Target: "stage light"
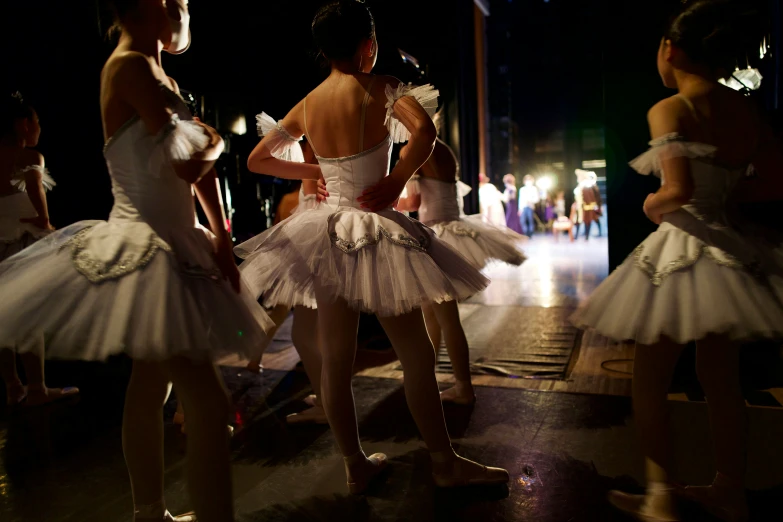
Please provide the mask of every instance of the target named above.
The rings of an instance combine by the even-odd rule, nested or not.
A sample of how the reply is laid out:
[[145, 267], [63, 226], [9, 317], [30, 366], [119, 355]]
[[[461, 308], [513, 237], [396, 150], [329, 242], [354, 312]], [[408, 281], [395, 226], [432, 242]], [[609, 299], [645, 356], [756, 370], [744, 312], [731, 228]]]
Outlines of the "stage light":
[[247, 132], [247, 124], [246, 119], [244, 115], [238, 115], [231, 125], [231, 132], [236, 135], [245, 135]]
[[601, 159], [599, 160], [587, 160], [582, 162], [582, 168], [585, 169], [606, 168], [606, 160]]
[[553, 179], [551, 175], [546, 175], [541, 177], [536, 181], [536, 185], [540, 190], [544, 191], [548, 191], [552, 188], [554, 184]]

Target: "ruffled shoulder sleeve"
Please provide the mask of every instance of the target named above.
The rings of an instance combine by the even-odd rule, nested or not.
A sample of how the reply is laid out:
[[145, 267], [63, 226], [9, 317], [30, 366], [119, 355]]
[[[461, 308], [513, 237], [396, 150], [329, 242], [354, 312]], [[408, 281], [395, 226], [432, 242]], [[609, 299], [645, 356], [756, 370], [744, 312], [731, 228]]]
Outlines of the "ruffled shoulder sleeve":
[[281, 160], [304, 163], [305, 161], [301, 145], [302, 138], [294, 138], [280, 123], [264, 112], [256, 116], [257, 129], [259, 137], [268, 138], [267, 145], [273, 157]]
[[174, 113], [167, 124], [162, 128], [154, 138], [155, 146], [149, 158], [149, 171], [155, 177], [159, 177], [164, 165], [187, 161], [196, 154], [206, 149], [209, 144], [209, 139], [202, 126], [193, 120], [180, 118], [178, 114]]
[[437, 111], [439, 91], [429, 84], [421, 86], [410, 86], [401, 84], [395, 89], [387, 84], [385, 91], [387, 101], [386, 104], [386, 117], [384, 122], [388, 129], [394, 143], [402, 143], [408, 141], [410, 137], [410, 133], [394, 115], [394, 107], [397, 101], [402, 98], [408, 96], [414, 97], [417, 101], [432, 118]]
[[653, 174], [660, 177], [662, 170], [662, 162], [666, 160], [679, 157], [696, 158], [708, 158], [714, 155], [717, 148], [711, 145], [687, 141], [684, 137], [676, 133], [670, 133], [649, 142], [650, 149], [633, 160], [628, 164], [639, 173], [645, 175]]
[[458, 180], [457, 183], [457, 195], [459, 199], [461, 199], [468, 195], [472, 191], [472, 187], [463, 182]]
[[12, 185], [21, 191], [26, 191], [26, 172], [35, 171], [39, 172], [42, 178], [42, 183], [45, 190], [48, 191], [52, 190], [56, 183], [46, 168], [39, 165], [30, 165], [18, 170], [11, 180]]

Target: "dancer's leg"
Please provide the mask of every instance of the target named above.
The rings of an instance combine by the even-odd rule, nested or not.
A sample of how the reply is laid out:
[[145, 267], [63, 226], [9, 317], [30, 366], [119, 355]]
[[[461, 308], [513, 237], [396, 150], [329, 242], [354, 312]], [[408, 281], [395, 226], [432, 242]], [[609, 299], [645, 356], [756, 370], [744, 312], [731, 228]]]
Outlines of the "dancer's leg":
[[317, 294], [318, 342], [321, 349], [322, 363], [322, 376], [321, 380], [322, 402], [339, 448], [344, 458], [349, 489], [356, 493], [363, 491], [371, 480], [386, 464], [386, 455], [378, 454], [366, 458], [360, 446], [354, 400], [351, 382], [355, 357], [359, 318], [359, 313], [349, 308], [343, 299], [333, 299], [327, 294]]
[[32, 406], [44, 404], [52, 401], [78, 394], [79, 390], [75, 387], [61, 388], [47, 388], [45, 383], [44, 362], [44, 338], [42, 333], [28, 337], [19, 347], [19, 356], [25, 371], [28, 387], [27, 404]]
[[630, 496], [615, 492], [611, 498], [612, 502], [622, 509], [661, 520], [677, 520], [669, 475], [671, 451], [669, 436], [667, 394], [683, 347], [667, 340], [654, 345], [636, 345], [632, 385], [634, 412], [637, 433], [646, 459], [647, 494], [643, 497]]
[[16, 355], [14, 350], [10, 348], [0, 348], [0, 376], [3, 380], [6, 387], [7, 404], [12, 407], [22, 401], [26, 395], [24, 387], [18, 375], [16, 364]]
[[169, 377], [164, 364], [135, 361], [126, 394], [123, 423], [122, 439], [124, 456], [130, 477], [136, 520], [159, 520], [164, 517], [166, 510], [163, 494], [163, 428], [162, 409], [170, 391]]
[[170, 375], [187, 413], [187, 425], [188, 429], [186, 470], [189, 494], [199, 522], [230, 522], [234, 520], [229, 447], [229, 432], [226, 427], [230, 412], [230, 400], [215, 366], [210, 362], [195, 362], [185, 358], [174, 358], [168, 362]]
[[697, 358], [696, 363], [698, 376], [707, 399], [715, 456], [717, 474], [712, 486], [687, 488], [688, 493], [702, 502], [715, 514], [725, 520], [746, 520], [748, 516], [745, 487], [747, 436], [747, 410], [740, 383], [739, 354], [739, 346], [722, 337], [711, 337], [697, 343]]
[[455, 300], [442, 303], [431, 305], [438, 322], [442, 330], [446, 346], [453, 368], [455, 380], [455, 386], [441, 393], [441, 400], [461, 404], [473, 404], [475, 400], [475, 394], [471, 380], [469, 352], [468, 342], [460, 320], [458, 304]]
[[258, 373], [261, 369], [261, 363], [262, 357], [269, 345], [273, 340], [274, 336], [279, 328], [286, 319], [290, 311], [290, 307], [286, 305], [278, 305], [270, 311], [269, 316], [275, 324], [274, 328], [268, 332], [266, 340], [262, 346], [259, 354], [254, 358], [249, 361], [246, 367], [249, 371]]
[[321, 399], [321, 379], [322, 365], [321, 354], [318, 343], [317, 325], [318, 315], [318, 310], [304, 307], [296, 307], [293, 312], [292, 341], [299, 355], [315, 394], [304, 401], [312, 407], [301, 412], [289, 415], [286, 421], [290, 423], [306, 423], [327, 424], [327, 419]]
[[422, 307], [422, 311], [428, 335], [436, 353], [439, 351], [441, 345], [442, 335], [442, 328], [435, 313], [434, 308], [431, 304], [424, 304]]
[[465, 485], [478, 483], [487, 484], [508, 482], [508, 474], [505, 470], [485, 467], [457, 456], [452, 449], [444, 418], [434, 371], [434, 351], [429, 340], [421, 311], [417, 310], [404, 315], [393, 317], [378, 317], [398, 356], [405, 373], [404, 384], [407, 403], [419, 430], [432, 456], [434, 477], [438, 485], [445, 486]]

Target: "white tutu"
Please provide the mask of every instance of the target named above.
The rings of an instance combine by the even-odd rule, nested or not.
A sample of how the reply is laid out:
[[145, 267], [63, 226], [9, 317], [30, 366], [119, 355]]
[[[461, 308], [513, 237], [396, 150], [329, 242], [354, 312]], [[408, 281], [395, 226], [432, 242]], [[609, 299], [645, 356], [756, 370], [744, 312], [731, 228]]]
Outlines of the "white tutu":
[[139, 118], [130, 119], [107, 143], [104, 151], [111, 174], [115, 201], [109, 221], [82, 221], [53, 233], [0, 264], [0, 284], [3, 290], [0, 302], [0, 347], [13, 345], [35, 333], [44, 332], [48, 356], [98, 361], [123, 352], [136, 359], [159, 360], [181, 355], [196, 359], [209, 359], [224, 353], [236, 353], [249, 357], [255, 356], [266, 339], [264, 331], [274, 325], [246, 287], [238, 295], [223, 277], [213, 257], [212, 235], [197, 225], [191, 187], [175, 175], [170, 162], [185, 159], [194, 151], [204, 147], [206, 138], [199, 126], [184, 119], [189, 116], [183, 101], [162, 86], [176, 114], [158, 136], [150, 136]]
[[502, 228], [482, 221], [481, 215], [476, 216], [465, 216], [458, 220], [430, 225], [437, 235], [437, 236], [456, 250], [474, 266], [478, 268], [483, 268], [491, 261], [499, 261], [516, 266], [520, 265], [527, 259], [517, 245], [526, 240], [527, 238], [507, 228]]
[[[447, 182], [432, 178], [417, 176], [407, 183], [403, 197], [420, 195], [421, 199], [418, 211], [420, 220], [435, 231], [436, 235], [466, 258], [475, 268], [482, 269], [491, 261], [496, 260], [517, 266], [522, 264], [526, 258], [518, 246], [528, 238], [504, 226], [498, 226], [484, 222], [481, 216], [465, 216], [463, 210], [463, 198], [471, 191], [471, 187], [459, 181]], [[454, 160], [459, 164], [455, 155]]]
[[[236, 247], [235, 253], [246, 260], [239, 267], [249, 285], [267, 306], [279, 305], [316, 307], [316, 288], [330, 299], [343, 299], [354, 309], [383, 316], [400, 315], [419, 308], [425, 303], [464, 299], [484, 289], [489, 280], [425, 226], [391, 209], [375, 213], [362, 210], [356, 200], [363, 190], [375, 184], [387, 175], [393, 141], [407, 139], [407, 133], [392, 114], [395, 101], [404, 96], [413, 96], [429, 111], [437, 107], [437, 92], [430, 86], [392, 90], [387, 84], [387, 125], [390, 133], [383, 142], [358, 154], [343, 158], [323, 158], [317, 156], [330, 195], [325, 203], [308, 203], [312, 208], [301, 210], [271, 229]], [[260, 131], [270, 136], [267, 143], [272, 155], [281, 159], [302, 157], [298, 140], [273, 120], [262, 116], [258, 118]]]
[[627, 260], [603, 282], [571, 319], [577, 326], [594, 328], [604, 336], [617, 340], [632, 340], [644, 344], [653, 344], [666, 337], [680, 344], [702, 339], [711, 334], [722, 334], [738, 341], [760, 339], [783, 338], [783, 257], [778, 246], [740, 231], [733, 220], [729, 221], [723, 201], [747, 169], [727, 169], [708, 160], [715, 149], [706, 145], [684, 142], [679, 136], [672, 135], [651, 142], [652, 149], [631, 163], [641, 173], [660, 173], [661, 157], [689, 157], [695, 186], [693, 199], [679, 210], [664, 216], [664, 223], [639, 246]]
[[38, 228], [28, 223], [22, 223], [21, 219], [37, 217], [37, 213], [25, 192], [19, 192], [14, 194], [0, 198], [0, 261], [9, 258], [48, 234], [49, 231]]
[[236, 254], [246, 260], [239, 266], [249, 285], [267, 306], [282, 304], [316, 307], [315, 290], [317, 284], [333, 297], [345, 299], [353, 309], [382, 316], [400, 315], [421, 307], [422, 303], [464, 299], [486, 288], [488, 281], [459, 254], [437, 238], [433, 231], [393, 210], [371, 213], [352, 208], [341, 208], [335, 211], [322, 204], [318, 209], [299, 212], [268, 231], [236, 247]]

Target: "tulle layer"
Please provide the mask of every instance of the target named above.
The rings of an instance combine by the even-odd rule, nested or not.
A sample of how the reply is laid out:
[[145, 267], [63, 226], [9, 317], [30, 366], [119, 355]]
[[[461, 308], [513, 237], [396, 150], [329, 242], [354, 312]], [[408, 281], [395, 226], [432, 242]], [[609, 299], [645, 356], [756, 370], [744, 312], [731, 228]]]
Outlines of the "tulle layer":
[[[671, 228], [653, 233], [633, 254], [605, 280], [571, 318], [578, 327], [595, 329], [604, 336], [617, 340], [632, 340], [645, 344], [653, 344], [665, 337], [682, 344], [704, 338], [709, 334], [722, 334], [739, 341], [761, 339], [783, 339], [783, 277], [775, 259], [776, 251], [769, 250], [759, 258], [758, 264], [743, 264], [743, 260], [729, 256], [723, 251], [710, 246], [677, 229]], [[765, 248], [748, 242], [748, 250], [763, 253]]]
[[[194, 228], [192, 234], [173, 235], [165, 242], [155, 236], [156, 247], [140, 240], [138, 223], [112, 223], [91, 221], [77, 223], [54, 233], [0, 264], [0, 282], [4, 291], [0, 306], [0, 345], [13, 345], [35, 332], [43, 332], [46, 338], [47, 354], [51, 357], [100, 361], [111, 355], [125, 353], [136, 359], [159, 360], [181, 355], [196, 359], [209, 359], [225, 353], [235, 353], [250, 357], [257, 355], [265, 339], [264, 330], [272, 327], [272, 323], [246, 285], [238, 295], [223, 278], [203, 265], [210, 253], [204, 250], [206, 235]], [[80, 253], [101, 254], [96, 265], [90, 265]], [[108, 250], [98, 250], [113, 244], [117, 256], [111, 263]]]
[[684, 137], [676, 133], [670, 133], [649, 142], [650, 148], [628, 164], [640, 174], [647, 175], [652, 174], [660, 177], [662, 173], [662, 163], [667, 160], [680, 157], [684, 157], [692, 159], [699, 158], [709, 158], [713, 156], [716, 150], [715, 146], [696, 142], [687, 142]]
[[482, 222], [481, 216], [468, 216], [455, 221], [433, 224], [432, 228], [439, 238], [455, 249], [475, 267], [481, 269], [485, 267], [490, 261], [496, 260], [517, 266], [522, 264], [526, 258], [518, 246], [528, 238], [509, 229], [505, 229]]
[[40, 237], [44, 237], [45, 234], [34, 234], [26, 232], [17, 235], [18, 239], [11, 241], [0, 240], [0, 262], [20, 252], [37, 241]]
[[433, 231], [395, 211], [371, 213], [351, 208], [329, 209], [321, 205], [317, 209], [299, 212], [272, 229], [238, 246], [235, 251], [239, 257], [246, 258], [239, 268], [251, 288], [267, 306], [279, 305], [316, 307], [315, 291], [317, 287], [329, 298], [343, 298], [353, 309], [382, 316], [396, 316], [420, 308], [423, 303], [464, 299], [486, 288], [488, 280], [458, 253], [436, 237]]

